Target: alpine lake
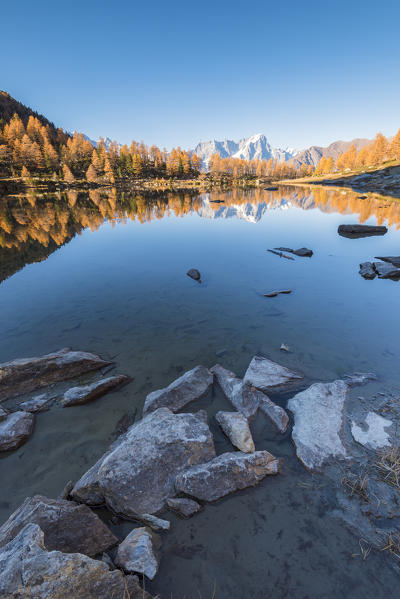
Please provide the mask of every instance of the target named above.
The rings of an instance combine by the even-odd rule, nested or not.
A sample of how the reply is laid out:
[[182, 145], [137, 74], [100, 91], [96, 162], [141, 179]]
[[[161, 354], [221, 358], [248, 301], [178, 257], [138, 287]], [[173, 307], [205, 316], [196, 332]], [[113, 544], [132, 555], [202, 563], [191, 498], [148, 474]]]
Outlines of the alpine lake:
[[[330, 382], [352, 372], [374, 372], [378, 380], [350, 391], [352, 400], [374, 402], [376, 397], [400, 399], [399, 282], [382, 279], [366, 280], [359, 275], [359, 264], [379, 256], [400, 255], [400, 201], [338, 189], [281, 187], [276, 192], [259, 189], [196, 194], [123, 194], [110, 190], [0, 197], [0, 362], [48, 353], [64, 347], [89, 351], [115, 362], [115, 371], [133, 377], [130, 383], [86, 405], [65, 409], [56, 406], [36, 416], [34, 433], [25, 445], [0, 457], [0, 525], [29, 496], [40, 494], [56, 498], [68, 480], [75, 481], [107, 450], [125, 424], [139, 420], [147, 393], [164, 387], [199, 363], [209, 368], [218, 362], [242, 378], [253, 356], [260, 355], [305, 374], [303, 389], [315, 382]], [[266, 449], [283, 460], [281, 474], [265, 478], [260, 484], [204, 506], [203, 510], [186, 521], [167, 511], [159, 515], [171, 521], [171, 531], [160, 534], [159, 571], [153, 582], [146, 581], [146, 589], [167, 599], [284, 599], [379, 599], [395, 595], [399, 582], [399, 556], [382, 549], [370, 549], [367, 541], [338, 514], [338, 482], [320, 472], [308, 472], [297, 459], [290, 428], [282, 436], [261, 412], [250, 425], [256, 449]], [[217, 410], [233, 410], [216, 384], [210, 398], [186, 406], [185, 411], [206, 410], [218, 454], [234, 449], [213, 418]], [[339, 224], [387, 224], [386, 235], [352, 239], [338, 235]], [[121, 540], [137, 524], [113, 517], [105, 510], [97, 511]], [[291, 248], [310, 247], [314, 256], [288, 259], [266, 251], [280, 246]], [[284, 408], [293, 392], [270, 397]], [[201, 271], [201, 284], [185, 275], [191, 267]], [[268, 298], [263, 295], [278, 289], [289, 289], [293, 292]], [[348, 446], [355, 445], [348, 426]], [[350, 464], [342, 463], [343, 475]], [[282, 343], [291, 351], [280, 350]]]

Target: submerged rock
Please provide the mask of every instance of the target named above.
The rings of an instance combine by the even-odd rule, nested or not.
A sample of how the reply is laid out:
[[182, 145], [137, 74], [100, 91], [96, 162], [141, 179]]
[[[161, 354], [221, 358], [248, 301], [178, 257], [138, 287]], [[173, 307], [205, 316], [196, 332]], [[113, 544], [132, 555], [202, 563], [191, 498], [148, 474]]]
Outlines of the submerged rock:
[[360, 443], [362, 445], [377, 450], [388, 446], [391, 444], [390, 439], [390, 435], [384, 430], [392, 426], [392, 421], [381, 416], [373, 412], [368, 412], [363, 426], [367, 429], [365, 430], [353, 421], [351, 427], [351, 433], [356, 442]]
[[238, 452], [223, 454], [208, 462], [190, 468], [176, 477], [175, 485], [177, 490], [197, 499], [210, 502], [218, 499], [235, 491], [256, 485], [268, 475], [278, 474], [280, 467], [279, 460], [267, 451], [258, 451], [250, 454]]
[[300, 372], [295, 372], [262, 356], [255, 356], [252, 360], [245, 374], [243, 381], [265, 392], [277, 392], [290, 388], [304, 378]]
[[340, 225], [338, 228], [338, 234], [344, 237], [351, 238], [356, 238], [369, 236], [382, 235], [386, 234], [388, 230], [386, 226], [376, 226], [356, 224], [351, 224], [347, 225]]
[[201, 276], [200, 272], [196, 269], [192, 268], [185, 274], [191, 278], [199, 282], [201, 282]]
[[40, 495], [26, 498], [23, 503], [8, 519], [0, 528], [0, 546], [7, 544], [29, 523], [37, 524], [41, 529], [44, 535], [44, 540], [47, 550], [56, 550], [68, 553], [82, 553], [89, 556], [94, 556], [105, 551], [118, 543], [117, 539], [103, 522], [86, 505], [79, 505], [72, 501], [50, 499]]
[[50, 398], [45, 394], [41, 394], [29, 400], [22, 402], [19, 406], [20, 409], [27, 412], [36, 413], [47, 411], [50, 407], [51, 398]]
[[292, 437], [296, 448], [297, 456], [304, 466], [310, 470], [319, 469], [329, 458], [345, 458], [347, 454], [343, 443], [344, 435], [344, 410], [348, 395], [348, 387], [345, 382], [338, 380], [331, 383], [317, 383], [312, 385], [307, 389], [295, 395], [288, 403], [288, 409], [293, 412], [295, 422], [292, 433]]
[[0, 364], [0, 401], [10, 398], [18, 394], [26, 393], [38, 388], [74, 377], [90, 371], [100, 369], [112, 363], [103, 360], [98, 356], [90, 353], [79, 351], [75, 351], [65, 348], [53, 353], [38, 357], [18, 359]]
[[69, 554], [58, 551], [47, 551], [44, 542], [44, 536], [39, 526], [35, 524], [27, 524], [17, 536], [0, 550], [0, 598], [5, 599], [109, 599], [124, 599], [128, 596], [132, 599], [151, 599], [150, 595], [144, 592], [140, 586], [136, 577], [126, 576], [119, 570], [110, 571], [107, 564], [78, 553]]
[[5, 419], [0, 422], [0, 451], [7, 451], [17, 449], [27, 441], [33, 432], [34, 424], [34, 416], [28, 412], [18, 411], [7, 415]]
[[115, 565], [121, 568], [126, 572], [143, 574], [152, 581], [158, 571], [158, 564], [153, 550], [152, 535], [144, 526], [133, 530], [122, 542], [119, 546], [115, 560]]
[[356, 373], [345, 375], [342, 377], [345, 383], [351, 387], [362, 386], [370, 382], [377, 380], [377, 376], [373, 373], [362, 373], [356, 372]]
[[225, 396], [236, 410], [241, 413], [248, 419], [254, 417], [260, 408], [266, 416], [275, 424], [280, 432], [285, 432], [287, 428], [289, 420], [288, 416], [284, 409], [272, 402], [266, 394], [250, 385], [245, 383], [230, 371], [218, 364], [211, 368]]
[[196, 513], [201, 510], [202, 506], [195, 501], [187, 498], [169, 498], [166, 503], [168, 508], [175, 512], [179, 515], [186, 518], [190, 517]]
[[62, 402], [63, 406], [66, 407], [84, 404], [92, 401], [130, 380], [129, 376], [123, 375], [115, 375], [117, 376], [108, 377], [94, 382], [94, 383], [87, 385], [74, 387], [65, 392]]
[[247, 419], [239, 412], [229, 412], [219, 411], [215, 417], [218, 423], [233, 445], [241, 451], [245, 453], [251, 453], [255, 451], [255, 447]]
[[213, 438], [202, 412], [195, 414], [187, 413], [174, 415], [168, 408], [160, 408], [136, 423], [112, 445], [110, 449], [76, 484], [71, 493], [73, 498], [91, 505], [100, 505], [105, 503], [114, 512], [130, 517], [145, 514], [154, 514], [163, 508], [168, 497], [175, 496], [174, 481], [177, 474], [195, 464], [208, 461], [215, 457]]
[[213, 383], [213, 374], [206, 368], [200, 365], [187, 372], [173, 382], [166, 388], [151, 392], [146, 398], [143, 410], [143, 414], [145, 415], [161, 407], [167, 407], [173, 412], [177, 412], [189, 403], [198, 400], [208, 393]]
[[360, 264], [360, 268], [359, 273], [363, 278], [369, 280], [373, 280], [377, 275], [372, 262], [365, 262]]

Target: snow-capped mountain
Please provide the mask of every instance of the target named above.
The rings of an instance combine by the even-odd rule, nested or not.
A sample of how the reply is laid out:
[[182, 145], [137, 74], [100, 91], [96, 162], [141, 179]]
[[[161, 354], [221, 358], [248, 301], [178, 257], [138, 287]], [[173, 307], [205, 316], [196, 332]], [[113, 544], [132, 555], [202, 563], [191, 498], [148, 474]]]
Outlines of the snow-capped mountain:
[[201, 142], [195, 147], [194, 151], [203, 161], [204, 168], [208, 168], [209, 162], [212, 155], [218, 153], [222, 158], [233, 157], [247, 160], [258, 159], [260, 160], [273, 158], [283, 162], [290, 160], [299, 154], [299, 151], [292, 148], [276, 148], [271, 145], [264, 134], [257, 134], [250, 137], [242, 139], [238, 142], [230, 140], [225, 140], [221, 141], [213, 140], [205, 142]]
[[[98, 144], [102, 141], [104, 144], [107, 150], [108, 150], [110, 146], [113, 142], [109, 137], [104, 138], [100, 138], [96, 141], [92, 139], [86, 135], [82, 133], [84, 139], [88, 141], [92, 144], [94, 148], [97, 148]], [[121, 144], [118, 144], [119, 147], [121, 147]]]

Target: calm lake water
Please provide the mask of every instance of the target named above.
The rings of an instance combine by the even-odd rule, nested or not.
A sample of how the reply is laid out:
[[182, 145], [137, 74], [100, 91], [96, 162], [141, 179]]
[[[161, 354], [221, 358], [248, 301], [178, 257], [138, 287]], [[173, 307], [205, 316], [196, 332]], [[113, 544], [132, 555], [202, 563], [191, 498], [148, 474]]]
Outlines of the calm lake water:
[[[0, 458], [0, 524], [26, 497], [37, 492], [55, 498], [68, 480], [77, 480], [104, 452], [115, 437], [116, 424], [126, 415], [139, 417], [146, 394], [167, 384], [199, 363], [210, 367], [217, 362], [243, 376], [250, 359], [257, 353], [304, 372], [309, 381], [330, 381], [352, 371], [374, 371], [380, 382], [355, 391], [356, 395], [400, 390], [399, 301], [400, 283], [384, 280], [365, 281], [358, 273], [359, 264], [380, 255], [400, 255], [400, 202], [369, 198], [362, 200], [353, 192], [282, 187], [279, 191], [242, 191], [196, 195], [172, 194], [161, 198], [96, 192], [0, 199], [0, 361], [46, 353], [64, 347], [91, 351], [115, 360], [117, 371], [134, 377], [131, 384], [86, 406], [64, 410], [58, 407], [37, 416], [34, 435], [20, 450]], [[211, 598], [226, 599], [293, 599], [382, 598], [392, 593], [399, 579], [385, 553], [373, 553], [363, 562], [358, 539], [328, 513], [334, 508], [334, 493], [324, 478], [307, 473], [297, 461], [289, 435], [277, 435], [262, 415], [251, 425], [257, 449], [266, 449], [286, 459], [282, 474], [209, 506], [189, 521], [164, 513], [172, 521], [171, 532], [162, 536], [160, 572], [149, 588], [169, 599]], [[340, 223], [388, 224], [387, 235], [354, 240], [340, 237], [336, 231]], [[314, 257], [286, 260], [266, 251], [277, 246], [312, 248]], [[219, 408], [231, 409], [217, 389], [206, 407], [211, 417]], [[218, 452], [233, 450], [210, 418]], [[292, 288], [294, 293], [266, 299], [263, 294], [278, 289]], [[188, 268], [199, 268], [203, 281], [201, 285], [186, 276]], [[110, 525], [122, 539], [133, 524]], [[291, 354], [280, 351], [281, 342], [290, 346]], [[284, 406], [288, 396], [273, 398]]]

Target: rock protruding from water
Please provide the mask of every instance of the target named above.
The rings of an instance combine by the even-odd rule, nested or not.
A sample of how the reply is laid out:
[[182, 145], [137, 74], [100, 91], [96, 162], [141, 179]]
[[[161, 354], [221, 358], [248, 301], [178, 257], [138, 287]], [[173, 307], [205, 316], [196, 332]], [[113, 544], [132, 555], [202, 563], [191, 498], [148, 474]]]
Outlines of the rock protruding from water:
[[103, 522], [86, 505], [79, 505], [72, 501], [50, 499], [44, 496], [38, 495], [27, 498], [22, 504], [8, 519], [0, 528], [0, 546], [7, 544], [29, 523], [37, 524], [43, 530], [45, 547], [50, 551], [55, 550], [70, 553], [82, 553], [92, 557], [107, 550], [118, 543], [117, 539]]
[[253, 418], [259, 409], [275, 424], [280, 432], [285, 432], [287, 428], [289, 421], [288, 415], [284, 409], [274, 404], [266, 394], [250, 385], [245, 383], [232, 372], [217, 364], [211, 368], [224, 394], [234, 408], [248, 419]]
[[219, 411], [215, 417], [220, 426], [233, 445], [241, 451], [245, 453], [251, 453], [255, 451], [255, 447], [247, 419], [239, 412], [229, 412]]
[[6, 412], [1, 406], [0, 408], [0, 422], [1, 422], [7, 418], [8, 414], [7, 410]]
[[375, 271], [380, 279], [391, 279], [398, 280], [400, 277], [400, 269], [395, 267], [391, 264], [387, 262], [374, 262], [373, 267]]
[[296, 255], [300, 257], [312, 257], [314, 252], [310, 249], [303, 247], [296, 250], [294, 250], [290, 248], [282, 247], [278, 247], [280, 248], [273, 248], [276, 250], [291, 253]]
[[0, 549], [0, 598], [5, 599], [105, 599], [126, 599], [127, 595], [131, 599], [151, 599], [150, 595], [144, 592], [138, 583], [137, 577], [124, 575], [121, 571], [117, 570], [110, 571], [109, 566], [103, 562], [78, 553], [71, 554], [58, 551], [47, 551], [44, 542], [44, 536], [39, 526], [35, 524], [27, 524], [13, 540]]
[[369, 262], [365, 262], [360, 264], [360, 268], [359, 273], [363, 278], [368, 280], [372, 280], [377, 276], [377, 272], [375, 271], [373, 263]]
[[95, 354], [79, 351], [72, 351], [67, 347], [56, 352], [37, 357], [18, 359], [0, 364], [0, 401], [10, 398], [18, 394], [26, 393], [38, 388], [57, 382], [69, 379], [87, 372], [103, 368], [112, 362], [103, 360]]
[[376, 256], [376, 259], [385, 262], [391, 263], [394, 267], [399, 268], [400, 268], [400, 256], [390, 256], [382, 257]]
[[0, 422], [0, 452], [3, 451], [15, 450], [24, 444], [32, 434], [34, 426], [34, 416], [30, 413], [22, 411], [17, 411], [7, 415], [7, 417]]
[[359, 443], [364, 446], [375, 450], [390, 446], [391, 442], [390, 436], [386, 429], [392, 426], [392, 421], [383, 417], [380, 415], [373, 412], [368, 412], [362, 427], [353, 421], [351, 427], [351, 432], [354, 439]]
[[197, 269], [193, 268], [192, 268], [186, 273], [188, 277], [189, 277], [201, 283], [201, 275], [199, 271]]
[[277, 290], [264, 294], [264, 297], [275, 297], [281, 294], [291, 294], [293, 290], [289, 289], [284, 289], [286, 290]]
[[77, 482], [71, 493], [73, 498], [91, 505], [101, 505], [105, 503], [114, 512], [130, 517], [142, 514], [154, 514], [163, 508], [167, 499], [175, 495], [174, 482], [176, 475], [193, 465], [211, 460], [216, 456], [212, 435], [204, 417], [204, 413], [192, 413], [174, 414], [167, 408], [160, 408], [135, 424], [111, 446], [110, 450]]
[[386, 234], [388, 230], [386, 226], [365, 225], [359, 224], [350, 224], [346, 225], [340, 225], [338, 228], [338, 234], [344, 237], [351, 238], [358, 238], [362, 237], [382, 235]]
[[264, 357], [260, 356], [255, 356], [251, 361], [242, 381], [264, 392], [277, 392], [286, 390], [291, 388], [304, 378], [302, 373], [292, 371], [287, 368]]
[[307, 389], [295, 395], [288, 403], [288, 409], [293, 412], [295, 422], [292, 433], [292, 437], [296, 448], [297, 456], [306, 468], [310, 470], [318, 469], [328, 460], [334, 458], [345, 458], [347, 454], [344, 444], [344, 411], [346, 402], [348, 398], [348, 385], [340, 379], [330, 383], [317, 383], [312, 385]]
[[189, 403], [200, 399], [209, 392], [213, 383], [213, 375], [208, 369], [200, 365], [187, 372], [173, 382], [167, 387], [150, 393], [146, 398], [143, 410], [143, 414], [145, 415], [161, 407], [165, 407], [169, 409], [173, 412], [177, 412]]
[[132, 530], [119, 546], [115, 560], [115, 565], [123, 569], [125, 572], [142, 574], [153, 581], [158, 569], [158, 563], [153, 549], [152, 536], [148, 529], [144, 527], [140, 527]]
[[51, 398], [46, 395], [48, 394], [41, 394], [29, 400], [22, 402], [19, 406], [20, 409], [27, 412], [36, 413], [47, 411], [50, 407]]
[[85, 404], [90, 402], [105, 394], [130, 380], [129, 376], [123, 375], [117, 375], [98, 380], [89, 385], [73, 387], [65, 392], [62, 402], [63, 406], [67, 407]]
[[192, 516], [196, 513], [201, 510], [201, 505], [195, 501], [187, 498], [169, 498], [166, 503], [168, 508], [184, 518], [188, 518]]
[[199, 500], [210, 502], [217, 500], [235, 491], [256, 485], [268, 475], [273, 475], [279, 473], [280, 461], [267, 451], [258, 451], [250, 454], [238, 452], [223, 454], [208, 462], [190, 468], [176, 477], [175, 485], [178, 492], [184, 493]]

